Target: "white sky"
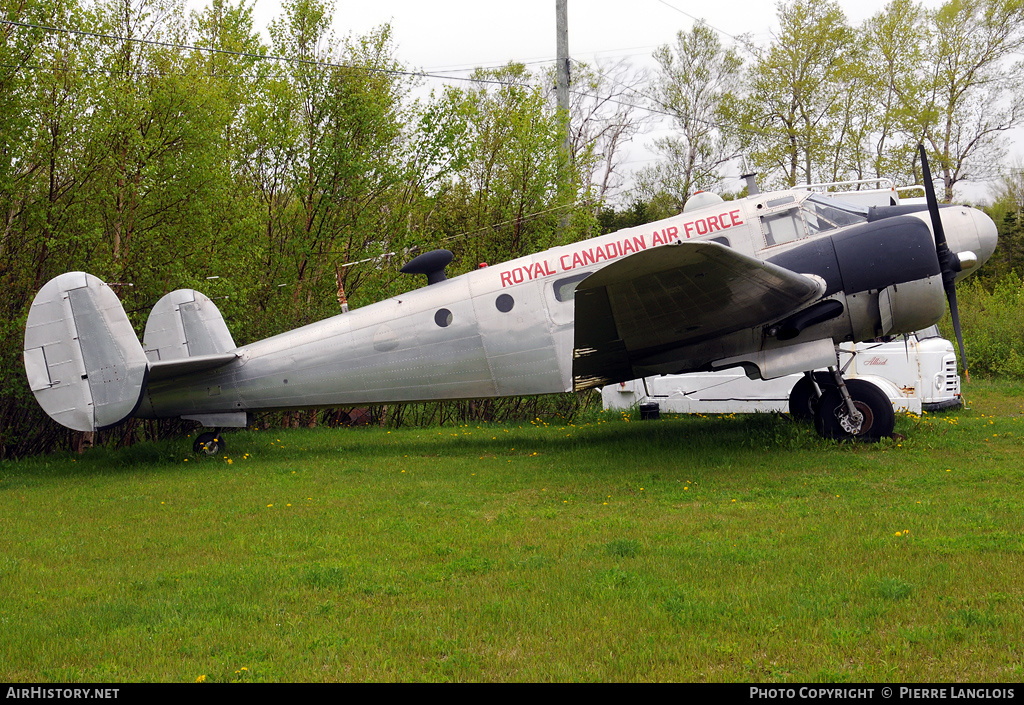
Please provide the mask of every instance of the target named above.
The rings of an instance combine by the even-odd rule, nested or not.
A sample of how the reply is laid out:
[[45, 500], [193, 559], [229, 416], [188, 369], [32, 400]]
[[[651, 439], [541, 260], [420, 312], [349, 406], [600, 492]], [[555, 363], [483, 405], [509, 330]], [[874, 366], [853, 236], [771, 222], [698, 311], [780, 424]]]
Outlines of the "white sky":
[[[365, 33], [385, 23], [391, 24], [395, 46], [395, 58], [409, 67], [435, 73], [449, 71], [465, 77], [476, 66], [498, 66], [513, 60], [539, 66], [555, 58], [555, 0], [519, 0], [512, 2], [476, 0], [336, 0], [334, 26], [337, 36]], [[691, 29], [695, 18], [700, 18], [722, 33], [725, 44], [733, 43], [730, 35], [748, 34], [755, 45], [766, 46], [777, 29], [775, 3], [758, 0], [720, 0], [716, 2], [681, 0], [568, 0], [568, 28], [570, 55], [577, 60], [587, 62], [626, 58], [638, 65], [651, 65], [651, 52], [658, 46], [673, 42], [677, 31]], [[838, 0], [852, 26], [856, 26], [886, 6], [887, 0]], [[652, 156], [644, 145], [653, 142], [656, 131], [637, 137], [627, 160], [628, 169], [640, 168]], [[255, 0], [254, 18], [258, 27], [263, 28], [280, 13], [280, 0]], [[973, 200], [989, 197], [987, 185], [967, 185], [962, 193]], [[1024, 145], [1024, 134], [1017, 129], [1015, 145]], [[938, 7], [942, 0], [923, 0], [926, 7]], [[189, 0], [189, 6], [204, 5], [203, 0]], [[1010, 155], [1022, 153], [1020, 148], [1014, 145]], [[428, 79], [428, 84], [443, 84], [439, 79]]]

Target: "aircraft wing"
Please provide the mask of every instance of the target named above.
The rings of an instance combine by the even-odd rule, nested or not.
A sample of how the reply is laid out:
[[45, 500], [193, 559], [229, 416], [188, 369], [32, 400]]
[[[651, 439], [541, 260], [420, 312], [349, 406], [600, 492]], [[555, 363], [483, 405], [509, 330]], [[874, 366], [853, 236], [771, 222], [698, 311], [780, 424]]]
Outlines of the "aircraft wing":
[[641, 251], [610, 264], [580, 282], [575, 292], [575, 346], [573, 366], [574, 388], [581, 389], [634, 378], [633, 363], [644, 356], [702, 342], [779, 319], [823, 294], [823, 284], [811, 278], [742, 254], [717, 243], [688, 241]]

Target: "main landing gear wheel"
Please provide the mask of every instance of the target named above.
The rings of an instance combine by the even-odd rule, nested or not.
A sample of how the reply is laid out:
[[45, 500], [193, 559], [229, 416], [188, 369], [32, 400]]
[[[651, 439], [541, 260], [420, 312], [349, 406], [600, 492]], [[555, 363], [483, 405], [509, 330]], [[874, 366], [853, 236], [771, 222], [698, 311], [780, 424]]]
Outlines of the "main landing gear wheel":
[[895, 416], [892, 404], [885, 393], [869, 382], [854, 379], [845, 381], [846, 387], [861, 418], [852, 417], [838, 387], [831, 388], [823, 392], [815, 419], [816, 428], [819, 434], [825, 438], [840, 440], [855, 439], [876, 442], [882, 438], [892, 436], [895, 424]]
[[226, 447], [224, 440], [221, 434], [217, 433], [206, 432], [199, 435], [196, 439], [193, 445], [193, 449], [196, 454], [215, 455], [224, 451]]

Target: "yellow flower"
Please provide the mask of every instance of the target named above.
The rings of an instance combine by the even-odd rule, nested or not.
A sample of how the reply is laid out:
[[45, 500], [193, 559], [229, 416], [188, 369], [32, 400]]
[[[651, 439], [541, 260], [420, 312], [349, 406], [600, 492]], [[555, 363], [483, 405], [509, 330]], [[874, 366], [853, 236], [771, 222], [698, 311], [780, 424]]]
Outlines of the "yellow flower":
[[197, 677], [195, 681], [197, 683], [201, 683], [206, 682], [207, 678], [208, 677], [204, 674]]

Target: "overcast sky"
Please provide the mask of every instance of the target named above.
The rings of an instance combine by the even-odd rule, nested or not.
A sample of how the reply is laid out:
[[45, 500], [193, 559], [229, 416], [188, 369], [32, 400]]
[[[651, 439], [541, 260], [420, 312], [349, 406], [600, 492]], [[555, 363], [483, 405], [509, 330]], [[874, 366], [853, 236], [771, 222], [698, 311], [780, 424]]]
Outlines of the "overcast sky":
[[[555, 58], [555, 0], [518, 0], [514, 2], [489, 2], [485, 0], [335, 0], [334, 30], [340, 36], [351, 33], [362, 34], [390, 22], [395, 44], [395, 58], [412, 68], [464, 77], [476, 66], [498, 66], [514, 60], [539, 68]], [[778, 30], [775, 4], [761, 0], [720, 0], [716, 2], [679, 0], [568, 0], [568, 28], [570, 55], [576, 60], [588, 62], [626, 58], [638, 65], [651, 64], [651, 52], [658, 46], [673, 42], [677, 31], [691, 29], [696, 17], [704, 20], [722, 34], [724, 43], [731, 44], [734, 37], [745, 33], [755, 45], [767, 45]], [[856, 26], [884, 8], [888, 0], [839, 0], [850, 23]], [[256, 0], [254, 16], [261, 29], [280, 13], [280, 0]], [[643, 145], [652, 142], [658, 132], [639, 137], [628, 158], [630, 170], [639, 168], [652, 157]], [[984, 184], [965, 188], [965, 195], [975, 200], [987, 197], [989, 188]], [[923, 0], [926, 7], [938, 7], [942, 0]], [[427, 79], [427, 85], [443, 85], [443, 79]], [[189, 0], [191, 6], [206, 4], [201, 0]], [[1017, 144], [1024, 144], [1024, 137], [1017, 137]], [[1010, 154], [1021, 152], [1015, 147]]]

